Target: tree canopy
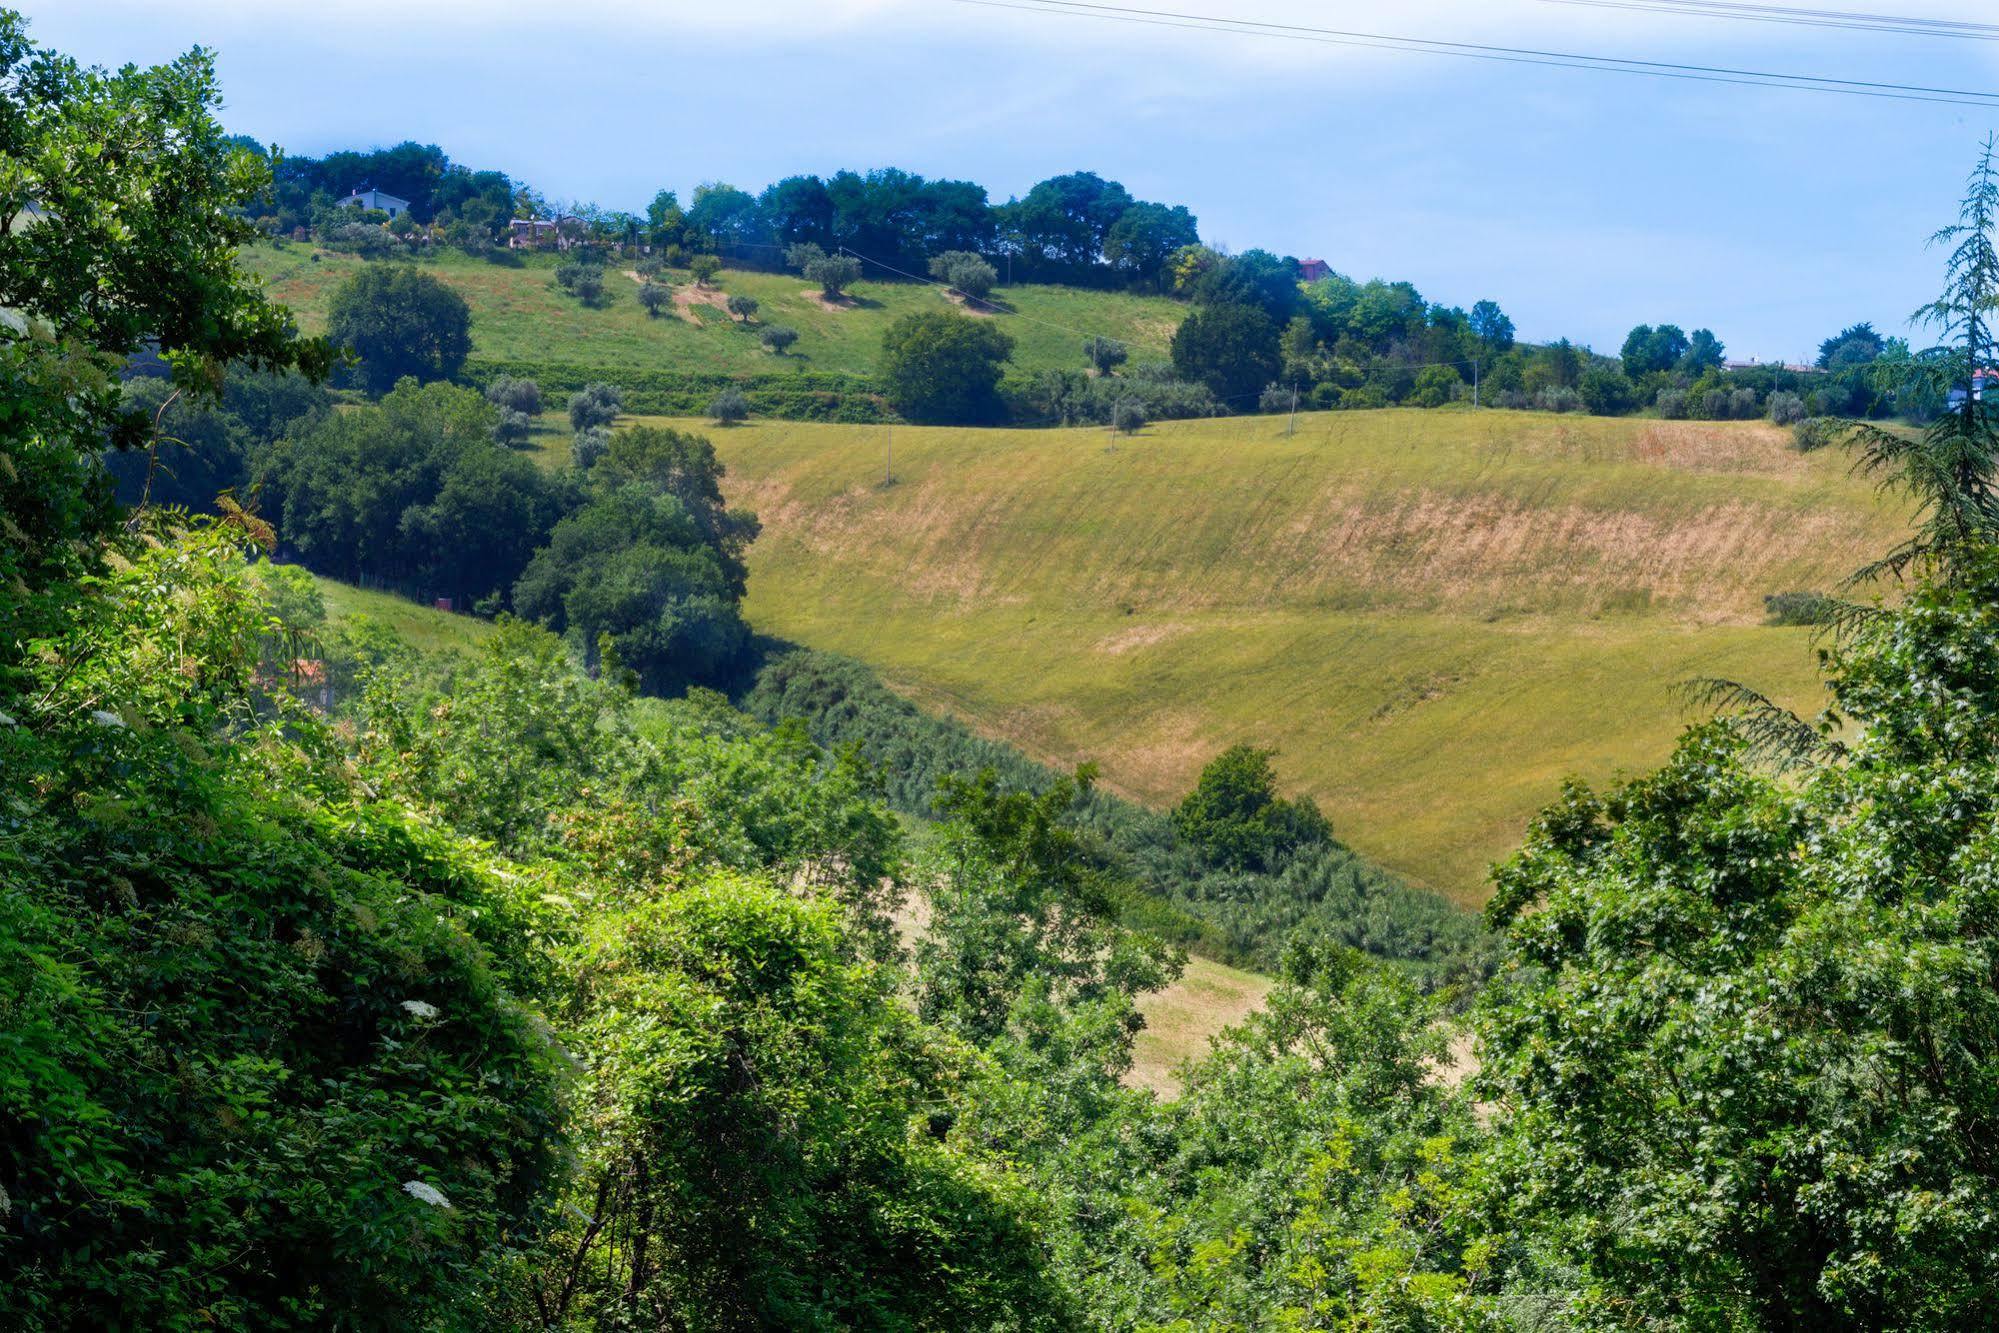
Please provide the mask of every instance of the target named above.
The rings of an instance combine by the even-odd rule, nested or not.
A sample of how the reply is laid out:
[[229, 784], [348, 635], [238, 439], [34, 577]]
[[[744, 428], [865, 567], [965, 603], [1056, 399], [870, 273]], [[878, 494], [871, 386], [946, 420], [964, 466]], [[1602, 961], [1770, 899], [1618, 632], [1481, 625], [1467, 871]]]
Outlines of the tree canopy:
[[328, 311], [328, 336], [335, 344], [351, 349], [358, 358], [361, 381], [372, 394], [383, 394], [406, 376], [423, 382], [454, 379], [470, 352], [470, 312], [463, 298], [438, 278], [409, 267], [367, 267], [347, 278], [333, 294]]
[[902, 317], [884, 335], [879, 372], [884, 391], [897, 411], [915, 420], [942, 423], [974, 423], [996, 419], [1003, 409], [997, 392], [1004, 364], [1012, 356], [1013, 339], [990, 321], [945, 312], [925, 312]]

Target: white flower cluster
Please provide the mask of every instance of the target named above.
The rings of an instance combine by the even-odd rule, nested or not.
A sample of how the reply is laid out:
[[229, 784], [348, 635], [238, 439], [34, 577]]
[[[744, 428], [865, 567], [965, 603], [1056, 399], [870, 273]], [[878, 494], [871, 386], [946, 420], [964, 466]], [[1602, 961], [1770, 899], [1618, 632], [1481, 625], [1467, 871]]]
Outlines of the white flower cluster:
[[403, 1009], [416, 1018], [427, 1020], [435, 1018], [439, 1015], [440, 1011], [437, 1007], [427, 1002], [419, 1000], [406, 1000], [400, 1003]]
[[126, 723], [118, 714], [105, 710], [94, 710], [91, 715], [92, 721], [102, 727], [114, 729], [125, 729]]
[[411, 1180], [403, 1183], [402, 1187], [403, 1191], [420, 1201], [439, 1208], [451, 1208], [450, 1204], [443, 1192], [432, 1185], [418, 1180]]

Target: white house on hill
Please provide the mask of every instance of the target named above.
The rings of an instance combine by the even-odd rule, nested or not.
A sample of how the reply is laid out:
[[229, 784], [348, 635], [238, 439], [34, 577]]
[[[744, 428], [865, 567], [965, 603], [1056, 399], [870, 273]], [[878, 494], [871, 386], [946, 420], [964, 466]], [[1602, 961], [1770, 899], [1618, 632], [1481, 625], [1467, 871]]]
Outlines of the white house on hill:
[[339, 206], [381, 210], [389, 215], [392, 219], [408, 211], [410, 205], [408, 201], [375, 189], [357, 191], [339, 201]]

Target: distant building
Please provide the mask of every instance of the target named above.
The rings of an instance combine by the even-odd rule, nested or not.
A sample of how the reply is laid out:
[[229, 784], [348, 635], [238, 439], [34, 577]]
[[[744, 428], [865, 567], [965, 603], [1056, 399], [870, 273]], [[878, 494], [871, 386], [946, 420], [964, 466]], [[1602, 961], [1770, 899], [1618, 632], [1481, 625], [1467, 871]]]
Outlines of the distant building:
[[1821, 374], [1826, 372], [1816, 365], [1796, 363], [1763, 363], [1754, 358], [1746, 360], [1725, 360], [1721, 367], [1726, 371], [1742, 371], [1762, 368], [1779, 369], [1796, 374]]
[[358, 191], [339, 201], [339, 206], [383, 211], [392, 219], [407, 212], [410, 207], [409, 201], [372, 188]]
[[584, 239], [585, 229], [581, 220], [573, 217], [554, 219], [512, 219], [509, 224], [508, 244], [511, 249], [552, 247], [566, 249]]
[[1963, 406], [1968, 395], [1974, 401], [1983, 402], [1989, 393], [1999, 393], [1999, 369], [1987, 369], [1973, 373], [1969, 390], [1963, 387], [1953, 389], [1948, 396], [1948, 408], [1955, 409]]
[[1299, 260], [1299, 281], [1307, 283], [1315, 282], [1332, 275], [1332, 269], [1325, 260], [1314, 258]]

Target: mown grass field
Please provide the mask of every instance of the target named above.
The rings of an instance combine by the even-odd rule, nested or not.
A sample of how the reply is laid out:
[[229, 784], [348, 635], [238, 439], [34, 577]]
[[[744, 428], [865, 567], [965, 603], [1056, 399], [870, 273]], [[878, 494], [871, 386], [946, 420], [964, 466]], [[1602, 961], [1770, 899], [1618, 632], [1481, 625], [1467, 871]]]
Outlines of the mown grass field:
[[895, 485], [883, 487], [884, 428], [770, 422], [708, 432], [729, 466], [732, 497], [762, 515], [747, 613], [760, 631], [867, 660], [909, 696], [1056, 764], [1098, 760], [1111, 787], [1158, 805], [1179, 800], [1209, 757], [1238, 740], [1274, 747], [1282, 779], [1317, 798], [1343, 838], [1383, 863], [1468, 905], [1486, 896], [1486, 872], [1570, 774], [1597, 781], [1657, 764], [1690, 716], [1678, 686], [1699, 675], [1743, 679], [1806, 711], [1818, 705], [1811, 632], [1764, 625], [1762, 597], [1789, 589], [1826, 589], [1897, 536], [1903, 521], [1836, 453], [1798, 454], [1768, 425], [1395, 410], [1302, 416], [1292, 437], [1280, 417], [1161, 424], [1108, 450], [1103, 432], [894, 428]]
[[[853, 305], [830, 310], [798, 275], [725, 270], [698, 301], [683, 300], [672, 317], [649, 318], [636, 301], [637, 285], [615, 267], [607, 271], [604, 304], [588, 308], [554, 284], [554, 254], [525, 255], [518, 267], [472, 259], [447, 249], [419, 264], [463, 294], [472, 312], [473, 359], [544, 361], [601, 368], [609, 380], [621, 366], [695, 373], [765, 374], [803, 371], [871, 373], [884, 331], [895, 319], [911, 312], [953, 308], [940, 289], [910, 282], [863, 281], [852, 288]], [[995, 294], [1006, 309], [990, 316], [1016, 340], [1014, 371], [1083, 366], [1082, 341], [1097, 332], [1127, 342], [1134, 360], [1162, 359], [1184, 308], [1165, 298], [1024, 284]], [[282, 250], [262, 245], [243, 251], [244, 267], [264, 278], [273, 297], [293, 309], [308, 332], [322, 332], [332, 291], [346, 277], [370, 261], [294, 243]], [[800, 331], [799, 341], [783, 358], [764, 351], [758, 337], [763, 324], [786, 324]], [[735, 293], [757, 298], [761, 307], [753, 323], [738, 323], [720, 306]], [[691, 276], [682, 270], [666, 276], [685, 297], [694, 291]]]

